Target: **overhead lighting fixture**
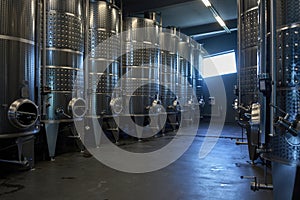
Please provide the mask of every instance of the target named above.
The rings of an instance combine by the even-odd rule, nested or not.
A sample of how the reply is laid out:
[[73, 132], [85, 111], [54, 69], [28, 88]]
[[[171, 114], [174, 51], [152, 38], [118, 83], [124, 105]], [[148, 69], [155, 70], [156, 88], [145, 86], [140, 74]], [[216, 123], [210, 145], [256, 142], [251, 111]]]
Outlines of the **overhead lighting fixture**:
[[202, 0], [202, 1], [206, 7], [210, 10], [216, 20], [220, 25], [227, 33], [231, 33], [230, 29], [227, 27], [224, 21], [220, 16], [216, 9], [214, 7], [210, 2], [209, 0]]
[[[215, 31], [204, 33], [203, 33], [192, 35], [190, 36], [195, 40], [200, 40], [206, 37], [214, 36], [218, 36], [217, 35], [226, 33], [226, 31], [224, 30], [218, 30], [220, 31]], [[232, 31], [230, 32], [237, 31], [237, 28], [233, 28], [229, 30]]]
[[219, 24], [227, 33], [231, 33], [230, 29], [228, 28], [222, 18], [218, 15], [214, 15], [214, 16], [216, 20]]
[[211, 5], [210, 1], [208, 0], [202, 0], [202, 1], [206, 7], [210, 7]]
[[220, 16], [214, 16], [217, 21], [220, 25], [221, 26], [223, 27], [227, 25], [225, 23]]

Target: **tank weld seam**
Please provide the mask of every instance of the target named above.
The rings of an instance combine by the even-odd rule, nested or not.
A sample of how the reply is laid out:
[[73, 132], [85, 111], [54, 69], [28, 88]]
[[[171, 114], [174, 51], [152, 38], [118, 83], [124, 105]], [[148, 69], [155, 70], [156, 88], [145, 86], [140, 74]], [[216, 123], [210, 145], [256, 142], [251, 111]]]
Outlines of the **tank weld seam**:
[[15, 41], [16, 41], [28, 44], [35, 45], [35, 42], [27, 39], [17, 37], [5, 35], [0, 35], [0, 39]]
[[76, 18], [80, 20], [81, 20], [81, 17], [75, 15], [75, 14], [67, 12], [59, 12], [55, 10], [51, 10], [47, 12], [50, 14], [52, 13], [59, 14], [65, 14]]
[[242, 13], [241, 12], [241, 16], [243, 16], [248, 13], [255, 10], [258, 10], [258, 6], [256, 6], [252, 8], [247, 10]]
[[293, 23], [282, 26], [277, 29], [277, 32], [285, 31], [286, 30], [295, 28], [299, 28], [300, 26], [300, 22], [296, 22], [298, 23]]
[[[46, 68], [49, 69], [65, 69], [70, 70], [83, 71], [82, 69], [76, 68], [65, 66], [57, 66], [47, 65]], [[44, 68], [44, 66], [41, 67]]]
[[75, 51], [70, 49], [63, 49], [52, 47], [47, 47], [46, 50], [53, 51], [59, 51], [64, 52], [73, 53], [81, 55], [83, 55], [83, 53], [79, 51]]

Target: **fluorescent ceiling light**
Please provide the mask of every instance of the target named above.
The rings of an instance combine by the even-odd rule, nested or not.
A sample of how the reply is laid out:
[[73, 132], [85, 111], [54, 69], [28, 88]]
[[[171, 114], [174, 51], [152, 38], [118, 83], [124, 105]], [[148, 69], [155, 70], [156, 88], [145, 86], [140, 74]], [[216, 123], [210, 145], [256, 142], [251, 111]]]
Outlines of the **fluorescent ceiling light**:
[[219, 14], [214, 7], [210, 2], [209, 0], [202, 0], [202, 1], [206, 7], [210, 10], [216, 20], [224, 30], [228, 33], [230, 33], [231, 32], [227, 26], [226, 25], [222, 18], [221, 18]]
[[202, 1], [206, 7], [210, 7], [211, 5], [210, 1], [208, 0], [202, 0]]
[[217, 21], [220, 25], [220, 26], [224, 27], [227, 25], [225, 23], [220, 16], [216, 15], [218, 16], [214, 16]]

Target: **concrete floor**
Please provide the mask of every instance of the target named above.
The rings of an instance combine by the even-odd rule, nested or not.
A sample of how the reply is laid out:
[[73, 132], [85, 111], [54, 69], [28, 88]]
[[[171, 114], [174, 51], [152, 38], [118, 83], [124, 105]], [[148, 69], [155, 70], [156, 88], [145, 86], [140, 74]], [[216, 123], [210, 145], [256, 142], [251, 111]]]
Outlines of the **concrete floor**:
[[[107, 167], [92, 157], [87, 158], [83, 157], [81, 153], [69, 153], [61, 155], [56, 158], [55, 162], [45, 161], [37, 163], [35, 169], [30, 171], [2, 171], [0, 179], [0, 200], [7, 200], [24, 199], [67, 200], [82, 199], [117, 200], [121, 199], [140, 200], [140, 199], [147, 200], [163, 200], [170, 199], [175, 200], [179, 199], [186, 200], [202, 199], [206, 200], [228, 200], [235, 199], [239, 200], [243, 199], [247, 200], [258, 199], [264, 200], [273, 198], [272, 191], [262, 191], [254, 192], [250, 190], [250, 180], [241, 179], [240, 176], [257, 176], [261, 181], [263, 178], [263, 166], [260, 164], [253, 166], [248, 163], [247, 146], [235, 146], [235, 138], [241, 137], [241, 128], [231, 125], [227, 125], [223, 130], [221, 137], [213, 150], [205, 159], [198, 159], [199, 148], [203, 142], [207, 126], [203, 125], [199, 128], [199, 132], [192, 145], [182, 157], [167, 167], [158, 171], [141, 174], [132, 174], [120, 172]], [[154, 147], [158, 144], [173, 139], [173, 135], [169, 135], [140, 143], [136, 142], [123, 143], [122, 147], [133, 151], [145, 145]]]

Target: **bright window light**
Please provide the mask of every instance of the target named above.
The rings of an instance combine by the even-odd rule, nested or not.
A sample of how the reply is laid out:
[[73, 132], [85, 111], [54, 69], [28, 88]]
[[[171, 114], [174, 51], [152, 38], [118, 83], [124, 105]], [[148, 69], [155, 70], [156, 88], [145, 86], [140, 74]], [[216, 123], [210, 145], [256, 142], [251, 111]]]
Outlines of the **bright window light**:
[[236, 67], [236, 60], [235, 53], [234, 51], [231, 51], [227, 52], [210, 56], [203, 59], [202, 76], [204, 78], [211, 77], [215, 76], [228, 74], [235, 73], [237, 72]]

